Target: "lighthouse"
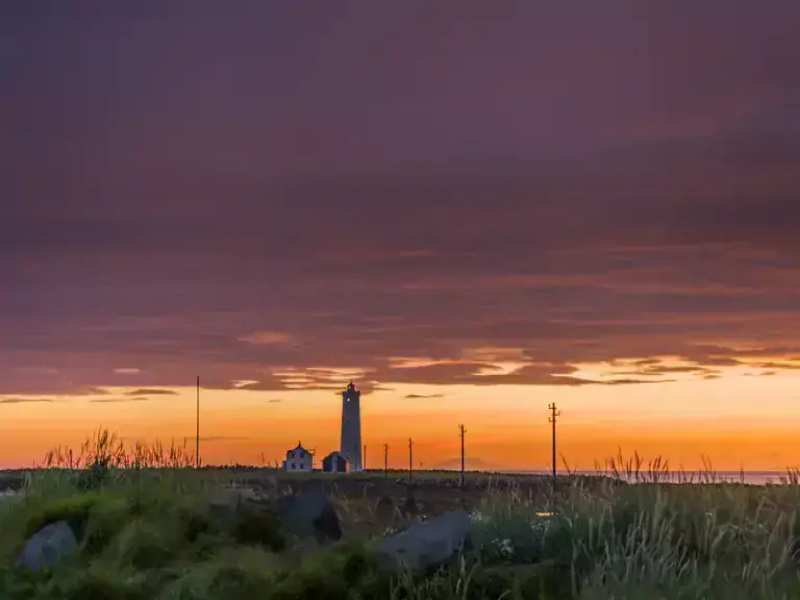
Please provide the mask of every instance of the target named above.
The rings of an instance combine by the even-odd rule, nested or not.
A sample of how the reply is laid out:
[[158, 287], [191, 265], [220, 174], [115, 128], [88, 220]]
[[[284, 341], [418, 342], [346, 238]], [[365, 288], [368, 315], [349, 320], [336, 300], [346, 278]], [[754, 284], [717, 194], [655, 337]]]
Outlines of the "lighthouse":
[[348, 461], [351, 472], [362, 471], [361, 431], [360, 412], [360, 398], [361, 392], [356, 390], [352, 380], [342, 395], [342, 412], [340, 452]]

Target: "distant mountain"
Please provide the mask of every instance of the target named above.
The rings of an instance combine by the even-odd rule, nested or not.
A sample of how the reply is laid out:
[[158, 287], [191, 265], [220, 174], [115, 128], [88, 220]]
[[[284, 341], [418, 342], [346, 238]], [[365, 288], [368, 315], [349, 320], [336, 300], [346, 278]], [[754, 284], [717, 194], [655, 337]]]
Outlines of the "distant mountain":
[[[466, 456], [465, 461], [465, 469], [470, 471], [481, 470], [497, 470], [497, 467], [479, 458]], [[460, 470], [461, 466], [461, 457], [454, 457], [432, 465], [425, 465], [424, 468], [436, 470]]]

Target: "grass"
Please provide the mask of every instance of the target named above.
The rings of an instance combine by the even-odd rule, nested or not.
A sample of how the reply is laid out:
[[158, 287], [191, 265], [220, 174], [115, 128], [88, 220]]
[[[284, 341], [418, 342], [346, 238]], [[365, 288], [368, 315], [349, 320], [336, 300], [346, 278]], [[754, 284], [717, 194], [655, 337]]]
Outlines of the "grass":
[[[182, 448], [126, 448], [113, 436], [102, 430], [75, 455], [57, 451], [48, 456], [43, 469], [27, 473], [22, 497], [0, 498], [0, 599], [116, 600], [307, 599], [420, 599], [437, 600], [550, 598], [721, 598], [800, 598], [800, 525], [797, 512], [800, 500], [797, 474], [787, 471], [785, 485], [757, 486], [719, 482], [709, 465], [699, 476], [675, 474], [659, 459], [647, 464], [639, 457], [617, 457], [607, 466], [624, 485], [613, 479], [590, 480], [570, 475], [553, 491], [542, 487], [490, 489], [471, 499], [474, 528], [473, 546], [452, 564], [434, 572], [392, 574], [379, 570], [373, 549], [386, 527], [372, 520], [376, 497], [335, 497], [346, 535], [342, 542], [321, 548], [283, 532], [277, 518], [268, 511], [214, 512], [208, 502], [210, 495], [229, 480], [223, 470], [193, 470], [194, 457]], [[33, 574], [11, 566], [26, 538], [45, 524], [67, 520], [79, 538], [80, 552], [52, 570]], [[403, 527], [408, 521], [396, 510], [392, 526]], [[452, 506], [464, 500], [453, 489]]]

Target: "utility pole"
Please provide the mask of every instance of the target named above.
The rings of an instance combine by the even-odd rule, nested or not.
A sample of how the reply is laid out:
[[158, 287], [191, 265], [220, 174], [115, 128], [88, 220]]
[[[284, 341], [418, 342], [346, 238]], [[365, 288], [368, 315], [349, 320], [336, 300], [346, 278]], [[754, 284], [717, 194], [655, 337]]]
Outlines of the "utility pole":
[[368, 445], [364, 444], [363, 449], [363, 458], [362, 469], [365, 470], [367, 469], [367, 446]]
[[556, 486], [557, 470], [556, 455], [556, 426], [557, 418], [561, 413], [557, 411], [556, 404], [552, 403], [547, 407], [551, 411], [551, 415], [548, 420], [552, 425], [552, 467], [553, 485], [554, 491]]
[[199, 469], [200, 467], [199, 439], [200, 435], [200, 377], [198, 374], [197, 378], [196, 399], [196, 468]]
[[409, 457], [409, 483], [411, 483], [413, 479], [413, 441], [410, 437], [408, 441]]
[[384, 472], [385, 478], [388, 478], [388, 453], [389, 447], [388, 443], [384, 443]]
[[465, 483], [465, 436], [466, 432], [465, 428], [462, 423], [459, 427], [459, 435], [461, 439], [461, 472], [460, 485], [463, 490]]

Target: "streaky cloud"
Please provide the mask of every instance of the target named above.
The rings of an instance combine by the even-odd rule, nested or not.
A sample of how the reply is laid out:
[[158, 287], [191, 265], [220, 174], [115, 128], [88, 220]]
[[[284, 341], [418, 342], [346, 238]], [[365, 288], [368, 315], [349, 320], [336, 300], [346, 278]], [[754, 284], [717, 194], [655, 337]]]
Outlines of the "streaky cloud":
[[149, 401], [150, 398], [143, 396], [137, 396], [133, 397], [115, 397], [105, 398], [91, 399], [90, 402], [93, 403], [131, 403]]
[[140, 388], [131, 391], [125, 392], [125, 395], [130, 396], [171, 395], [177, 395], [177, 392], [168, 389], [156, 388]]
[[14, 397], [5, 397], [0, 399], [0, 404], [15, 404], [38, 403], [52, 403], [56, 401], [51, 398], [44, 398], [40, 397], [36, 398]]

